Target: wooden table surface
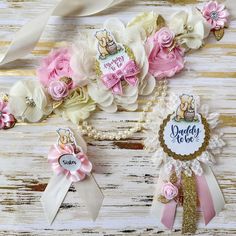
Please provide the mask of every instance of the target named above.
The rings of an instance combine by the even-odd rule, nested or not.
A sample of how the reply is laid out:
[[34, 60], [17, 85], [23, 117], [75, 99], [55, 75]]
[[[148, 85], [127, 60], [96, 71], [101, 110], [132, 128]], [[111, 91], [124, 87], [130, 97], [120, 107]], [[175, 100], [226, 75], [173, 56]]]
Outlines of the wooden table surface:
[[[142, 143], [146, 133], [137, 133], [130, 139], [122, 141], [96, 141], [87, 139], [88, 143], [88, 154], [95, 167], [95, 176], [105, 196], [104, 202], [97, 221], [93, 223], [89, 218], [84, 206], [72, 185], [52, 227], [48, 225], [45, 219], [40, 202], [40, 198], [52, 174], [46, 158], [49, 147], [55, 142], [56, 138], [55, 130], [61, 126], [65, 126], [65, 122], [60, 118], [54, 116], [38, 124], [17, 124], [15, 128], [7, 131], [0, 131], [0, 235], [55, 235], [59, 236], [74, 235], [147, 235], [167, 234], [181, 235], [182, 210], [178, 209], [173, 233], [157, 227], [155, 219], [149, 213], [156, 181], [158, 177], [159, 170], [152, 161], [149, 154], [144, 150]], [[221, 113], [222, 128], [225, 134], [224, 138], [227, 144], [213, 169], [225, 197], [226, 203], [225, 209], [205, 227], [202, 216], [199, 216], [198, 235], [236, 235], [236, 141], [236, 61], [236, 19], [232, 19], [223, 39], [218, 43], [211, 35], [203, 49], [190, 53], [186, 58], [186, 66], [184, 71], [172, 79], [169, 84], [169, 92], [176, 92], [190, 89], [201, 96], [202, 100], [210, 105], [212, 111]], [[92, 30], [101, 27], [106, 18], [116, 16], [126, 22], [139, 12], [152, 10], [160, 13], [167, 18], [173, 13], [189, 5], [200, 3], [195, 0], [171, 0], [167, 1], [149, 0], [133, 1], [129, 0], [96, 16], [83, 18], [71, 17], [63, 19], [59, 17], [51, 17], [39, 43], [33, 52], [29, 55], [5, 66], [0, 68], [0, 92], [7, 92], [14, 82], [27, 78], [35, 78], [35, 69], [39, 63], [39, 59], [44, 56], [55, 46], [60, 46], [62, 41], [74, 41], [79, 33], [85, 30]], [[39, 0], [0, 0], [0, 43], [1, 53], [8, 46], [15, 32], [28, 21], [52, 5], [57, 1]], [[128, 127], [138, 119], [139, 112], [123, 112], [108, 114], [100, 111], [91, 117], [91, 122], [97, 127], [104, 130]], [[144, 103], [148, 99], [142, 98], [140, 104]], [[185, 2], [187, 5], [178, 5], [178, 2]]]

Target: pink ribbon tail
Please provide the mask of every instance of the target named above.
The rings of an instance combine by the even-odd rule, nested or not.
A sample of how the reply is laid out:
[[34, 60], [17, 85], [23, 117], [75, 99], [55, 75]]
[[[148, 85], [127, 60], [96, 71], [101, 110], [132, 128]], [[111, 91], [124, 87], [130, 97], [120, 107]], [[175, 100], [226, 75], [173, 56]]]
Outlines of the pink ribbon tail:
[[207, 225], [216, 214], [214, 207], [214, 205], [210, 191], [204, 175], [200, 176], [197, 176], [196, 174], [196, 183], [198, 196], [200, 204], [200, 207], [203, 213], [204, 217], [205, 225]]
[[162, 224], [166, 226], [168, 229], [172, 229], [174, 222], [175, 217], [176, 209], [177, 204], [176, 201], [173, 200], [169, 202], [170, 203], [165, 204], [162, 215], [161, 220]]

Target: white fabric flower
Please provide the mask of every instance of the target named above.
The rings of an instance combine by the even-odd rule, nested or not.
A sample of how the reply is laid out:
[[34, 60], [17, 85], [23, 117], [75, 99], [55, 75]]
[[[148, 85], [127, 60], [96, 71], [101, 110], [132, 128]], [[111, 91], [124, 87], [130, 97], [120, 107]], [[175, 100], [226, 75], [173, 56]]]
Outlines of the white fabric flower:
[[10, 90], [9, 94], [10, 96], [9, 104], [10, 110], [13, 115], [19, 119], [21, 119], [28, 122], [36, 122], [40, 121], [43, 117], [49, 115], [52, 111], [52, 105], [50, 100], [48, 96], [45, 92], [39, 81], [31, 80], [24, 80], [16, 82]]
[[74, 79], [79, 86], [83, 86], [89, 83], [89, 79], [93, 78], [95, 75], [94, 71], [94, 67], [96, 59], [96, 51], [94, 47], [95, 47], [95, 37], [93, 36], [89, 36], [89, 35], [85, 33], [84, 35], [80, 35], [79, 41], [78, 39], [76, 43], [77, 44], [72, 45], [72, 52], [73, 52], [71, 56], [70, 65], [72, 69], [74, 74], [74, 78], [78, 79]]
[[169, 28], [175, 33], [177, 42], [181, 45], [182, 45], [190, 49], [197, 49], [202, 46], [203, 42], [203, 39], [207, 37], [210, 33], [211, 27], [204, 18], [199, 10], [195, 8], [192, 8], [188, 10], [190, 11], [181, 11], [175, 14], [171, 19], [169, 23]]
[[137, 109], [138, 105], [137, 101], [138, 95], [149, 95], [153, 90], [156, 84], [155, 78], [148, 73], [148, 58], [147, 58], [144, 46], [145, 34], [141, 34], [137, 26], [129, 27], [126, 28], [121, 21], [115, 18], [112, 18], [104, 23], [104, 28], [111, 32], [117, 42], [127, 46], [127, 47], [131, 49], [135, 57], [135, 60], [140, 70], [138, 76], [138, 86], [132, 86], [128, 85], [123, 86], [123, 95], [113, 94], [112, 91], [105, 87], [100, 77], [97, 76], [95, 70], [95, 64], [97, 52], [97, 41], [94, 35], [94, 33], [85, 37], [79, 39], [74, 47], [75, 52], [73, 56], [71, 65], [73, 70], [81, 73], [84, 80], [87, 80], [88, 84], [88, 93], [101, 109], [110, 112], [116, 112], [119, 106], [124, 109], [132, 111]]

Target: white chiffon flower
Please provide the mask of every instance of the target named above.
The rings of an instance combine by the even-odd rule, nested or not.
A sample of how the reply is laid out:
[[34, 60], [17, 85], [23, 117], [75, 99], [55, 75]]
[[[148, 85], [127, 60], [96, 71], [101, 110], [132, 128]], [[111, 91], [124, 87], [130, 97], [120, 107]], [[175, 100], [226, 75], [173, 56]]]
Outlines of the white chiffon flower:
[[210, 165], [214, 164], [215, 162], [213, 155], [220, 153], [222, 148], [225, 144], [222, 138], [223, 134], [215, 129], [219, 123], [218, 119], [220, 114], [216, 113], [209, 113], [209, 109], [207, 105], [200, 106], [200, 101], [199, 97], [196, 97], [195, 101], [200, 113], [206, 118], [210, 128], [210, 132], [211, 136], [207, 147], [205, 151], [199, 156], [193, 160], [185, 161], [176, 160], [163, 151], [163, 149], [160, 144], [159, 138], [159, 134], [160, 126], [165, 118], [176, 110], [178, 102], [179, 97], [175, 94], [171, 94], [164, 102], [164, 100], [154, 107], [153, 112], [150, 113], [147, 118], [149, 122], [146, 125], [147, 133], [147, 137], [144, 142], [146, 147], [149, 152], [153, 153], [152, 155], [154, 162], [159, 165], [163, 165], [165, 173], [168, 177], [170, 175], [172, 170], [174, 169], [177, 175], [180, 176], [182, 171], [190, 177], [193, 173], [200, 176], [204, 172], [200, 164], [203, 163]]
[[84, 34], [85, 35], [80, 35], [79, 41], [78, 39], [76, 43], [77, 44], [72, 45], [72, 52], [73, 52], [71, 56], [70, 65], [72, 69], [74, 74], [74, 78], [78, 79], [74, 79], [79, 86], [83, 86], [89, 83], [89, 79], [93, 78], [95, 76], [94, 67], [96, 59], [95, 41], [95, 37]]
[[138, 85], [136, 86], [126, 85], [122, 87], [123, 91], [123, 95], [113, 94], [103, 83], [100, 77], [96, 75], [95, 66], [97, 51], [97, 42], [94, 33], [78, 39], [74, 49], [75, 53], [72, 57], [71, 65], [73, 70], [78, 72], [83, 79], [87, 81], [88, 85], [88, 93], [101, 109], [110, 112], [115, 112], [120, 107], [124, 109], [132, 111], [137, 109], [138, 105], [137, 99], [139, 94], [142, 95], [149, 95], [153, 90], [155, 88], [156, 82], [154, 77], [148, 73], [148, 58], [147, 58], [144, 46], [145, 35], [140, 33], [140, 31], [137, 26], [128, 27], [126, 28], [121, 21], [115, 18], [112, 18], [104, 23], [103, 29], [104, 28], [111, 32], [117, 42], [125, 45], [132, 50], [137, 64], [140, 70], [138, 77]]
[[9, 104], [10, 110], [13, 115], [19, 119], [21, 119], [28, 122], [36, 122], [40, 121], [43, 117], [49, 115], [52, 111], [52, 105], [50, 100], [48, 96], [45, 92], [39, 81], [31, 80], [24, 80], [16, 82], [10, 90], [9, 94], [10, 96]]
[[200, 11], [196, 8], [192, 8], [188, 10], [190, 11], [181, 11], [175, 14], [171, 19], [168, 25], [171, 30], [175, 33], [177, 42], [181, 45], [182, 45], [190, 49], [197, 49], [202, 46], [203, 42], [204, 39], [209, 35], [211, 28], [211, 27], [202, 15]]

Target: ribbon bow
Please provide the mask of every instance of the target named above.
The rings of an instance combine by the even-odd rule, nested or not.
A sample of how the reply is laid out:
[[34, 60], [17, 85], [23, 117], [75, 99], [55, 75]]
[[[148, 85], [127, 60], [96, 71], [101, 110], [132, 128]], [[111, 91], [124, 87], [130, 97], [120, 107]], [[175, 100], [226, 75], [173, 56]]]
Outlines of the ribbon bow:
[[113, 73], [108, 73], [102, 76], [102, 80], [104, 84], [108, 89], [112, 89], [112, 92], [115, 94], [119, 94], [120, 96], [123, 92], [122, 91], [122, 85], [121, 83], [124, 79], [129, 85], [134, 86], [136, 86], [138, 81], [137, 75], [140, 71], [134, 60], [130, 60], [120, 69], [119, 69]]

